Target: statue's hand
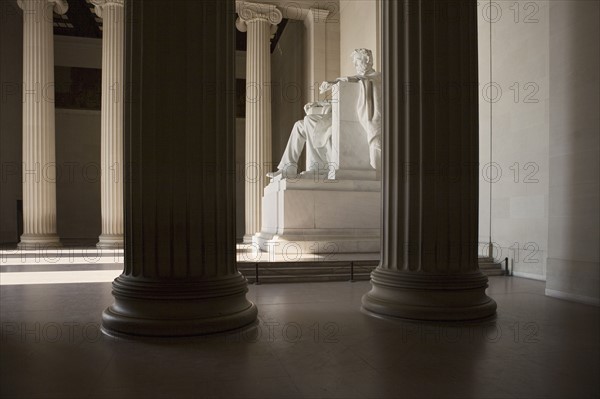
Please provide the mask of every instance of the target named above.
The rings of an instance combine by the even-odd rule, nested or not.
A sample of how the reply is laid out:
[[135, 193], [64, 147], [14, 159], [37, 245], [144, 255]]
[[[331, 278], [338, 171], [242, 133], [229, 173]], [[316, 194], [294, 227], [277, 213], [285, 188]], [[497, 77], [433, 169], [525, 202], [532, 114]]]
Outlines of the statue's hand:
[[333, 84], [330, 82], [324, 81], [320, 86], [319, 91], [320, 89], [320, 94], [322, 94], [326, 92], [332, 88]]
[[338, 81], [343, 82], [357, 82], [360, 80], [358, 76], [349, 76], [345, 77], [341, 77], [337, 79]]
[[318, 102], [309, 102], [311, 103], [307, 103], [304, 107], [305, 113], [308, 114], [311, 109], [315, 107], [321, 106], [322, 105]]

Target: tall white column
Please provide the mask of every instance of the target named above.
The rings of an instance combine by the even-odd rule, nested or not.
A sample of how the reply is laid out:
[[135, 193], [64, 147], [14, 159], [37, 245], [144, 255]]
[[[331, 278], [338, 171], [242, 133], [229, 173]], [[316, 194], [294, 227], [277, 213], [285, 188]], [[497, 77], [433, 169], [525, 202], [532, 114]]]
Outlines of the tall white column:
[[247, 281], [236, 268], [235, 233], [235, 167], [234, 71], [235, 37], [232, 1], [214, 0], [190, 1], [134, 1], [125, 2], [127, 21], [126, 71], [131, 90], [126, 91], [124, 140], [126, 216], [125, 268], [113, 284], [115, 303], [103, 312], [103, 330], [109, 334], [141, 336], [184, 336], [232, 330], [255, 323], [257, 307], [246, 298]]
[[23, 11], [24, 26], [23, 47], [23, 220], [24, 231], [18, 247], [25, 248], [60, 244], [56, 222], [56, 174], [55, 149], [54, 66], [53, 11], [63, 15], [68, 9], [68, 3], [64, 0], [18, 0], [18, 4]]
[[262, 203], [263, 190], [268, 182], [265, 174], [272, 170], [272, 138], [271, 115], [271, 72], [270, 39], [277, 29], [277, 25], [282, 21], [282, 14], [274, 5], [242, 2], [236, 2], [238, 17], [236, 25], [241, 32], [247, 32], [246, 111], [245, 183], [245, 229], [244, 242], [252, 242], [252, 236], [256, 233], [261, 231]]
[[364, 310], [375, 315], [424, 320], [462, 320], [483, 318], [495, 315], [496, 303], [485, 294], [488, 280], [478, 268], [478, 99], [477, 0], [463, 0], [459, 2], [418, 0], [399, 0], [383, 2], [384, 29], [386, 40], [383, 47], [384, 101], [383, 186], [383, 230], [381, 263], [371, 275], [372, 289], [362, 300]]
[[119, 248], [123, 246], [123, 114], [124, 58], [124, 0], [94, 0], [96, 14], [103, 19], [103, 46], [102, 81], [101, 138], [101, 199], [102, 233], [99, 238], [98, 247], [105, 248]]
[[305, 63], [308, 67], [305, 72], [305, 78], [307, 86], [307, 95], [306, 102], [312, 102], [319, 101], [320, 97], [324, 97], [328, 94], [319, 95], [319, 88], [320, 84], [327, 79], [327, 36], [326, 32], [327, 26], [327, 18], [330, 12], [327, 10], [315, 8], [310, 8], [304, 20], [304, 24], [306, 28], [305, 58], [306, 57]]

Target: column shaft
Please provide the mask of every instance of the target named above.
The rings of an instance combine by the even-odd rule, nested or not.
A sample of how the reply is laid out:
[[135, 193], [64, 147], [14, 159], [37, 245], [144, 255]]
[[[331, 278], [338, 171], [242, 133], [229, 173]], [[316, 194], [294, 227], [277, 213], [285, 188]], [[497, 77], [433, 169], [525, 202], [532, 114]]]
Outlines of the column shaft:
[[23, 10], [24, 25], [23, 52], [23, 222], [24, 231], [18, 247], [32, 247], [59, 244], [56, 220], [56, 182], [55, 135], [53, 12], [53, 8], [60, 13], [66, 12], [67, 8], [66, 2], [59, 0], [52, 1], [44, 0], [19, 0], [18, 4]]
[[269, 181], [265, 174], [272, 170], [272, 130], [271, 107], [271, 66], [270, 39], [277, 25], [282, 19], [281, 12], [272, 5], [239, 2], [237, 6], [239, 17], [236, 24], [239, 30], [247, 32], [246, 93], [246, 126], [245, 163], [245, 229], [244, 242], [252, 242], [252, 236], [261, 231], [263, 190]]
[[372, 275], [373, 290], [363, 297], [364, 310], [381, 315], [416, 319], [453, 320], [482, 318], [494, 314], [497, 304], [484, 294], [488, 279], [479, 271], [477, 261], [478, 193], [478, 97], [476, 1], [406, 0], [384, 2], [384, 81], [386, 85], [384, 118], [383, 217], [382, 261]]
[[247, 23], [247, 89], [248, 93], [246, 103], [246, 153], [245, 157], [247, 174], [245, 184], [246, 193], [245, 226], [245, 242], [251, 242], [253, 235], [261, 230], [262, 197], [264, 188], [267, 184], [265, 173], [271, 170], [269, 166], [272, 162], [271, 93], [270, 81], [271, 77], [270, 52], [270, 29], [271, 25], [267, 20], [255, 19]]
[[123, 247], [123, 99], [124, 37], [124, 13], [123, 0], [95, 0], [97, 14], [103, 18], [103, 43], [101, 133], [101, 199], [102, 233], [99, 238], [98, 247], [107, 248]]
[[103, 330], [110, 334], [157, 336], [183, 336], [230, 330], [254, 323], [257, 313], [255, 305], [246, 299], [247, 281], [236, 269], [235, 236], [234, 53], [233, 2], [219, 0], [165, 2], [155, 1], [126, 1], [126, 73], [125, 126], [125, 238], [125, 271], [112, 283], [115, 303], [103, 313]]
[[327, 95], [320, 95], [319, 90], [321, 83], [327, 79], [327, 19], [330, 11], [316, 8], [312, 8], [308, 11], [304, 21], [304, 25], [306, 29], [305, 39], [307, 43], [305, 43], [305, 55], [306, 59], [305, 64], [309, 67], [305, 72], [305, 79], [307, 94], [306, 102], [314, 102], [318, 101]]

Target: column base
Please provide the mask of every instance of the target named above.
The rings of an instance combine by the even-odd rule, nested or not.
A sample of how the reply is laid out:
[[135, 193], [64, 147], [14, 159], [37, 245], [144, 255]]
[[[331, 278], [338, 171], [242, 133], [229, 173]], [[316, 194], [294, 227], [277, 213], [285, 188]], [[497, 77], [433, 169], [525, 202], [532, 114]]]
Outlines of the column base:
[[108, 249], [123, 249], [124, 245], [124, 239], [123, 235], [117, 235], [103, 234], [99, 236], [99, 242], [96, 244], [97, 248]]
[[253, 235], [249, 235], [247, 234], [243, 236], [243, 244], [252, 244], [253, 242]]
[[237, 274], [219, 278], [200, 280], [142, 281], [138, 278], [122, 275], [113, 281], [114, 304], [105, 310], [102, 316], [102, 331], [108, 335], [121, 336], [177, 337], [201, 335], [235, 330], [255, 323], [257, 316], [257, 307], [246, 299], [247, 281], [241, 274]]
[[366, 313], [374, 316], [429, 321], [457, 321], [483, 319], [495, 315], [497, 305], [494, 300], [485, 294], [488, 278], [479, 271], [464, 274], [450, 275], [440, 275], [417, 272], [400, 272], [377, 268], [371, 275], [372, 290], [362, 297], [362, 308]]
[[61, 247], [60, 238], [55, 234], [22, 234], [20, 242], [16, 245], [20, 249], [35, 249], [37, 250], [55, 247]]

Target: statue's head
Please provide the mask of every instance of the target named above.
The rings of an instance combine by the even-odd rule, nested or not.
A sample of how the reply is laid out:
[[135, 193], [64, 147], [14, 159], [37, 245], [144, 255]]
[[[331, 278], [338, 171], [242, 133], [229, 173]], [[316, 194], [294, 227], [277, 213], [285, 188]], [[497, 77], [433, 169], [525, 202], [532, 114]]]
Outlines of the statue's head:
[[360, 48], [353, 51], [351, 55], [352, 61], [355, 67], [358, 74], [363, 75], [373, 70], [373, 60], [372, 51], [364, 48]]

